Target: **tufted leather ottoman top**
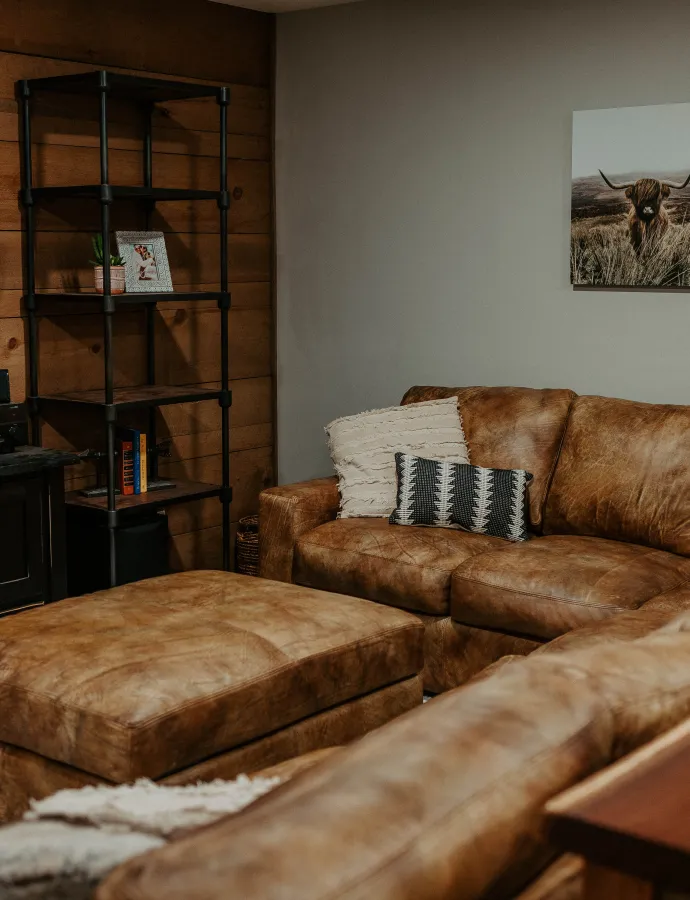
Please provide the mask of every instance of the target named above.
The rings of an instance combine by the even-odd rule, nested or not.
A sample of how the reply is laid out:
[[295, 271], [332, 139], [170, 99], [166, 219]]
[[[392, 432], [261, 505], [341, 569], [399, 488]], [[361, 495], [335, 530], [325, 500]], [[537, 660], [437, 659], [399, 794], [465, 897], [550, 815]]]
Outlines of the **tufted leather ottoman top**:
[[0, 621], [0, 740], [114, 781], [161, 776], [270, 733], [323, 710], [416, 674], [422, 667], [423, 626], [415, 616], [364, 600], [223, 572], [203, 571], [180, 573], [68, 600]]

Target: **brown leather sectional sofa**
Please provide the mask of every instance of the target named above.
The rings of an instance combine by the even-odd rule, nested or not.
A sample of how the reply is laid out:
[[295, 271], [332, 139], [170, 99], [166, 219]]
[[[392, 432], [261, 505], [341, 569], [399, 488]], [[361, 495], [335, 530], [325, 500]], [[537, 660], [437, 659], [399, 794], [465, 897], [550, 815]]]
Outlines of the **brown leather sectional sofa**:
[[437, 693], [461, 684], [495, 661], [509, 655], [523, 656], [575, 629], [591, 626], [630, 610], [679, 611], [690, 607], [690, 407], [648, 404], [601, 397], [579, 396], [568, 390], [471, 387], [466, 388], [414, 387], [403, 397], [403, 403], [457, 396], [473, 464], [499, 468], [524, 468], [534, 474], [529, 497], [532, 541], [514, 545], [494, 537], [445, 529], [393, 526], [385, 519], [337, 519], [338, 491], [335, 477], [269, 489], [261, 497], [261, 573], [264, 577], [361, 597], [415, 612], [425, 622], [425, 686]]
[[595, 397], [579, 397], [569, 391], [510, 388], [412, 388], [402, 402], [457, 395], [474, 464], [530, 470], [534, 475], [529, 498], [533, 540], [515, 545], [491, 537], [444, 529], [390, 526], [386, 519], [337, 520], [338, 487], [334, 477], [264, 491], [261, 500], [261, 571], [264, 577], [357, 596], [415, 612], [425, 624], [425, 686], [444, 694], [339, 749], [322, 751], [319, 762], [238, 815], [123, 865], [99, 889], [96, 900], [219, 900], [231, 895], [250, 900], [569, 900], [581, 896], [577, 860], [555, 857], [543, 814], [547, 800], [690, 716], [690, 612], [690, 543], [690, 407], [652, 405]]
[[552, 797], [690, 716], [690, 616], [644, 610], [625, 613], [596, 626], [577, 630], [544, 646], [528, 658], [504, 659], [467, 686], [452, 690], [405, 714], [342, 749], [321, 752], [320, 761], [243, 812], [123, 865], [100, 887], [95, 900], [303, 900], [575, 900], [581, 896], [577, 861], [567, 857], [551, 862], [558, 850], [549, 842], [543, 806]]

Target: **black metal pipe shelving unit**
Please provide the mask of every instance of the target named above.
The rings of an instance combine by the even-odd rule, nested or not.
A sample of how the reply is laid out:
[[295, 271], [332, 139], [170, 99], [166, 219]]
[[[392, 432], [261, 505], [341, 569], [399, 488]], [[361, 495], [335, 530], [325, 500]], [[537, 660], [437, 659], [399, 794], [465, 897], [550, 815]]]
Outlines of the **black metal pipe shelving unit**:
[[[232, 398], [229, 386], [229, 312], [231, 301], [228, 282], [228, 213], [227, 128], [228, 88], [201, 85], [97, 71], [82, 74], [18, 81], [16, 86], [21, 112], [22, 178], [21, 197], [24, 226], [25, 283], [24, 302], [28, 318], [29, 386], [27, 402], [31, 419], [33, 445], [41, 446], [41, 412], [67, 404], [101, 409], [105, 423], [107, 474], [107, 496], [89, 499], [74, 491], [66, 496], [67, 502], [104, 521], [109, 535], [109, 580], [112, 587], [117, 581], [115, 530], [123, 519], [145, 511], [153, 511], [177, 503], [217, 496], [222, 504], [223, 567], [230, 569], [230, 504], [232, 497], [230, 482], [229, 413]], [[42, 293], [36, 291], [35, 262], [35, 205], [66, 198], [90, 198], [100, 203], [103, 248], [110, 248], [110, 206], [119, 199], [140, 200], [145, 204], [147, 230], [154, 205], [159, 201], [213, 199], [217, 202], [220, 220], [220, 291], [110, 295], [111, 279], [109, 254], [105, 253], [103, 279], [104, 293]], [[130, 496], [117, 496], [115, 431], [119, 411], [146, 406], [149, 410], [147, 437], [149, 450], [156, 447], [156, 408], [161, 405], [216, 400], [221, 410], [222, 453], [222, 484], [216, 485], [177, 481], [174, 488]], [[45, 91], [67, 94], [90, 94], [99, 99], [100, 183], [65, 187], [34, 187], [31, 134], [31, 101], [36, 94]], [[220, 111], [220, 182], [218, 191], [173, 189], [153, 185], [152, 116], [155, 103], [214, 96]], [[44, 395], [39, 392], [37, 318], [42, 298], [54, 303], [61, 299], [68, 301], [91, 301], [102, 305], [104, 337], [104, 389]], [[155, 311], [157, 302], [171, 299], [216, 300], [220, 311], [221, 373], [219, 390], [155, 384]], [[108, 137], [108, 102], [110, 98], [127, 99], [145, 111], [142, 162], [143, 186], [110, 185], [109, 178]], [[134, 304], [146, 306], [147, 384], [136, 388], [114, 388], [113, 317], [118, 308]], [[157, 478], [156, 454], [149, 454], [149, 480]]]

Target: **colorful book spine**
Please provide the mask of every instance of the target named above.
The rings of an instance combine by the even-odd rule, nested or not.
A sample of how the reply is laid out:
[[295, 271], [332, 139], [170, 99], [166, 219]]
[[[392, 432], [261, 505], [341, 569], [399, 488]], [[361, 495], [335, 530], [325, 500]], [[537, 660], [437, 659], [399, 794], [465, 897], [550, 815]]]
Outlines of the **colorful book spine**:
[[133, 448], [132, 442], [128, 440], [119, 440], [119, 454], [118, 458], [119, 464], [119, 488], [122, 495], [130, 495], [134, 494], [134, 471]]
[[141, 466], [140, 447], [140, 432], [134, 429], [130, 429], [131, 439], [133, 450], [133, 464], [134, 486], [134, 494], [141, 494], [140, 471]]
[[145, 432], [140, 432], [139, 437], [139, 455], [140, 493], [146, 493], [148, 490], [147, 463], [147, 436]]
[[140, 432], [136, 429], [125, 427], [118, 427], [117, 430], [118, 437], [123, 441], [130, 442], [132, 447], [133, 475], [133, 493], [137, 494], [141, 493], [141, 467], [140, 444]]

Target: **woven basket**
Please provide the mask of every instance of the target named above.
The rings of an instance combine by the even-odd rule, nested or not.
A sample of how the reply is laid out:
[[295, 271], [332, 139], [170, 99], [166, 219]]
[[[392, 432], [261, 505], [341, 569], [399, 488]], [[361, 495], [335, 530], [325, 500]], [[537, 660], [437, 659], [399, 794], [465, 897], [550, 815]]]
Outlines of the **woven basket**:
[[259, 569], [259, 520], [257, 515], [250, 515], [239, 520], [236, 542], [236, 571], [241, 574], [253, 576], [257, 576]]

